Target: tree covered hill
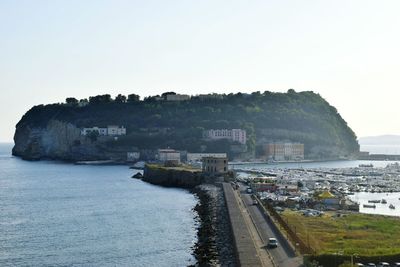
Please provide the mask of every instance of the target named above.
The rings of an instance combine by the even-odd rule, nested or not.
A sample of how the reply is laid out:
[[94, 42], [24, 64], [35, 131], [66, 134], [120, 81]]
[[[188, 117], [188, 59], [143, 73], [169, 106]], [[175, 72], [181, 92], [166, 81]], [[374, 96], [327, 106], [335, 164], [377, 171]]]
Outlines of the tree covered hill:
[[354, 133], [340, 115], [337, 110], [319, 95], [311, 91], [297, 92], [291, 89], [286, 93], [276, 93], [267, 91], [263, 93], [257, 92], [250, 94], [237, 94], [198, 96], [193, 96], [190, 100], [182, 101], [167, 101], [162, 99], [172, 92], [139, 100], [139, 96], [133, 94], [126, 97], [119, 94], [114, 100], [108, 95], [101, 95], [78, 101], [74, 98], [67, 98], [67, 103], [35, 106], [25, 114], [17, 125], [17, 134], [19, 129], [45, 128], [49, 121], [55, 120], [72, 124], [80, 128], [96, 126], [103, 127], [109, 125], [124, 125], [127, 129], [127, 135], [118, 139], [118, 141], [109, 142], [108, 146], [125, 146], [136, 147], [140, 149], [154, 149], [162, 147], [168, 147], [195, 152], [205, 151], [218, 152], [227, 148], [227, 141], [221, 141], [215, 142], [211, 145], [202, 139], [203, 130], [210, 129], [230, 129], [239, 128], [247, 130], [247, 149], [248, 153], [260, 153], [262, 146], [271, 141], [288, 141], [305, 143], [306, 156], [310, 158], [330, 158], [342, 156], [349, 156], [359, 151], [359, 146]]

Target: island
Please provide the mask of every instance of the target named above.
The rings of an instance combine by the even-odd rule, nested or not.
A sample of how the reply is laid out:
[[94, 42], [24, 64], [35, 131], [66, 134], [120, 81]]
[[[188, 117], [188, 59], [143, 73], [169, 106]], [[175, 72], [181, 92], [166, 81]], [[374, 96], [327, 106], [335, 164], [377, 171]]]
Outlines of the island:
[[[290, 88], [286, 93], [262, 92], [227, 94], [185, 95], [167, 92], [159, 96], [150, 96], [141, 100], [137, 94], [131, 94], [127, 96], [119, 95], [113, 98], [109, 95], [100, 95], [78, 100], [72, 97], [67, 98], [65, 103], [33, 106], [21, 119], [15, 128], [13, 155], [29, 160], [52, 159], [76, 162], [83, 161], [101, 161], [118, 163], [138, 160], [149, 161], [156, 160], [157, 150], [169, 148], [185, 153], [226, 153], [229, 159], [237, 161], [272, 160], [315, 160], [355, 158], [360, 150], [355, 134], [340, 115], [337, 110], [318, 94], [310, 91], [297, 92]], [[278, 151], [291, 151], [288, 155]]]

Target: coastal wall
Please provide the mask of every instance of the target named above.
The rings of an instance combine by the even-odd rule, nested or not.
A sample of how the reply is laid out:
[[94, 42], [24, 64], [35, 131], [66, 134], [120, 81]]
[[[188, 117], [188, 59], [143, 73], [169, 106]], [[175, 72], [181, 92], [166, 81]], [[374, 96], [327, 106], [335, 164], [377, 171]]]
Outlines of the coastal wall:
[[160, 165], [152, 164], [146, 164], [144, 170], [143, 178], [142, 180], [152, 184], [169, 187], [192, 188], [204, 182], [205, 178], [200, 169], [193, 169], [181, 167], [164, 167]]

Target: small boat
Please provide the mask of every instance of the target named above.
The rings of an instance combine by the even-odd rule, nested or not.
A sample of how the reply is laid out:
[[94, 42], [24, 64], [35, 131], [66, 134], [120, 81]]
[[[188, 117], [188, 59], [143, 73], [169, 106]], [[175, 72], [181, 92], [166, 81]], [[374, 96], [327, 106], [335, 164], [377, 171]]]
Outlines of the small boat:
[[363, 207], [366, 208], [376, 208], [376, 205], [363, 204]]
[[387, 204], [387, 201], [384, 199], [382, 199], [381, 202], [383, 204]]
[[395, 206], [392, 204], [390, 204], [389, 207], [391, 209], [395, 209]]
[[372, 168], [373, 166], [373, 164], [360, 164], [359, 167], [362, 168]]
[[380, 200], [368, 200], [368, 203], [379, 203], [382, 201]]

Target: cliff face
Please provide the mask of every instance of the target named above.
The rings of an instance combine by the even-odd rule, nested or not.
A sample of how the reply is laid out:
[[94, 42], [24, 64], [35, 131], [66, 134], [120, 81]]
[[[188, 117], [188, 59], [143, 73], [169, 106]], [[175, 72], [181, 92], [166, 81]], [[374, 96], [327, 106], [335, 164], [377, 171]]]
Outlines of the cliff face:
[[13, 155], [19, 156], [28, 160], [51, 159], [58, 159], [70, 161], [87, 160], [109, 159], [111, 155], [108, 155], [102, 150], [88, 139], [80, 135], [80, 129], [70, 123], [67, 123], [56, 120], [49, 120], [46, 126], [19, 125], [16, 129], [14, 137], [15, 145], [13, 149]]

